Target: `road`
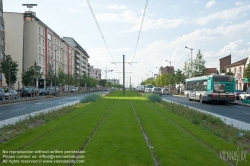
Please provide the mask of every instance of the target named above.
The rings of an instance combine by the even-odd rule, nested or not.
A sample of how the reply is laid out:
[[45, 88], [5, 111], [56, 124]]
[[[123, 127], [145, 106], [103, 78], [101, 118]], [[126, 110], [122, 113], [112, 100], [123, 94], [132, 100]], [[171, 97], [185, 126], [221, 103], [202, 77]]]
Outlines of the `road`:
[[[80, 94], [72, 96], [68, 96], [57, 98], [51, 98], [40, 100], [26, 102], [3, 105], [0, 105], [0, 121], [23, 115], [42, 110], [61, 105], [79, 100], [93, 93], [89, 93], [87, 94]], [[223, 105], [216, 103], [200, 103], [197, 101], [189, 101], [184, 97], [168, 95], [168, 96], [165, 95], [161, 98], [171, 101], [189, 106], [213, 113], [240, 121], [250, 124], [250, 107], [246, 107], [238, 105], [232, 104], [227, 104]], [[106, 92], [101, 91], [103, 92], [95, 92], [101, 94]]]
[[250, 124], [250, 107], [240, 106], [242, 105], [230, 104], [231, 103], [226, 104], [210, 103], [201, 103], [198, 101], [188, 101], [185, 97], [168, 95], [165, 95], [161, 97], [164, 99], [178, 103], [196, 108], [209, 112], [217, 114], [223, 116], [238, 120]]
[[[79, 100], [89, 95], [94, 94], [92, 93], [88, 93], [86, 94], [79, 94], [72, 96], [68, 96], [53, 98], [47, 98], [45, 99], [32, 101], [15, 103], [12, 104], [0, 105], [0, 121], [8, 119], [22, 115], [29, 114], [38, 111], [61, 105]], [[93, 92], [97, 94], [102, 94], [106, 92], [101, 91], [103, 92]]]

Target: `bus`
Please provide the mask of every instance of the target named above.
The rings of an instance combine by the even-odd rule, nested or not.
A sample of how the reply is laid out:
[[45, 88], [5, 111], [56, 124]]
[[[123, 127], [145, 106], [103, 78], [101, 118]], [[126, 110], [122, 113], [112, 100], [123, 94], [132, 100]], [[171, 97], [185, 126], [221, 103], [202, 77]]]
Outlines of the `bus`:
[[210, 102], [217, 102], [222, 103], [231, 102], [235, 101], [235, 96], [234, 91], [235, 93], [236, 82], [234, 77], [229, 75], [209, 75], [207, 76], [195, 77], [187, 79], [186, 80], [185, 90], [184, 93], [188, 100], [188, 101], [193, 100], [197, 100], [201, 102], [199, 103], [203, 103], [205, 101]]

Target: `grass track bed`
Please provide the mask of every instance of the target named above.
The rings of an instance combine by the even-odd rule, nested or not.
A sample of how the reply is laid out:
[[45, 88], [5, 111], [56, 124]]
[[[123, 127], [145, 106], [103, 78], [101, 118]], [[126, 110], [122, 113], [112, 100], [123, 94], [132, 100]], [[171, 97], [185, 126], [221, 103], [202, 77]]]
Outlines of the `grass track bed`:
[[135, 108], [143, 126], [153, 146], [153, 151], [156, 157], [160, 162], [161, 165], [184, 165], [187, 163], [190, 165], [229, 165], [220, 159], [218, 155], [202, 144], [185, 132], [175, 125], [164, 116], [150, 107], [143, 101], [139, 101], [137, 102], [132, 102]]
[[67, 115], [61, 117], [45, 125], [30, 131], [21, 136], [14, 139], [7, 143], [0, 146], [0, 149], [9, 150], [70, 150], [79, 150], [83, 145], [107, 111], [109, 107], [111, 107], [113, 101], [102, 99], [104, 100], [97, 101], [95, 105], [90, 104], [78, 109]]
[[[85, 165], [102, 165], [109, 166], [117, 165], [121, 166], [134, 165], [154, 165], [149, 149], [143, 136], [139, 125], [135, 116], [132, 108], [130, 104], [129, 98], [123, 97], [116, 102], [100, 127], [86, 148], [85, 161]], [[116, 100], [111, 98], [110, 100]]]

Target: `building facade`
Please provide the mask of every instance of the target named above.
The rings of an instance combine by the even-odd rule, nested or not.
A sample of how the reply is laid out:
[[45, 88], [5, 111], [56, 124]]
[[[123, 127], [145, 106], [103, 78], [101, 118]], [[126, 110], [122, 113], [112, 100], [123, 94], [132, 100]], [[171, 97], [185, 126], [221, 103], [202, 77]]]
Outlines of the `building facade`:
[[75, 58], [74, 54], [75, 48], [71, 46], [68, 42], [64, 40], [55, 32], [38, 18], [37, 18], [35, 12], [30, 11], [23, 13], [18, 13], [4, 12], [4, 18], [6, 26], [6, 54], [11, 55], [13, 60], [17, 61], [19, 70], [17, 76], [18, 81], [14, 86], [15, 89], [19, 89], [22, 81], [21, 74], [22, 72], [27, 71], [29, 67], [33, 66], [35, 61], [41, 68], [43, 75], [42, 79], [37, 81], [36, 86], [41, 88], [45, 88], [51, 83], [47, 82], [45, 78], [50, 68], [55, 71], [61, 70], [68, 74], [75, 74]]
[[90, 76], [95, 79], [100, 80], [101, 80], [101, 69], [94, 68], [93, 66], [90, 66], [89, 69]]
[[239, 61], [233, 63], [227, 66], [225, 66], [226, 70], [226, 72], [231, 72], [233, 73], [235, 78], [236, 78], [236, 89], [239, 90], [243, 90], [245, 89], [244, 84], [244, 75], [243, 77], [244, 70], [246, 67], [246, 65], [248, 58], [244, 58], [246, 59], [243, 59]]
[[231, 65], [231, 54], [227, 56], [220, 59], [219, 58], [220, 64], [220, 73], [222, 73], [226, 71], [226, 68], [225, 67], [229, 65]]
[[[0, 64], [2, 61], [4, 56], [5, 48], [5, 26], [3, 16], [3, 5], [2, 0], [0, 0]], [[2, 85], [3, 79], [3, 75], [0, 71], [0, 88]]]
[[81, 75], [85, 74], [88, 75], [89, 75], [89, 65], [88, 60], [89, 56], [87, 52], [72, 38], [70, 37], [63, 37], [63, 40], [67, 42], [73, 49], [74, 47], [74, 57], [75, 69], [74, 69], [76, 74]]
[[174, 66], [168, 66], [164, 67], [162, 65], [159, 69], [159, 75], [161, 76], [163, 74], [169, 73], [170, 74], [174, 73]]

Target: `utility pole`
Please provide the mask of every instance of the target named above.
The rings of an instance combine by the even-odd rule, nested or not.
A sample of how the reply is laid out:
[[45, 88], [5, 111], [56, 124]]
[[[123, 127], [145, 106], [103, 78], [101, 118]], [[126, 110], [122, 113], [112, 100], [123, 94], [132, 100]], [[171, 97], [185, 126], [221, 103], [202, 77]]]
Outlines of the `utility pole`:
[[[125, 62], [125, 55], [123, 55], [123, 62], [110, 62], [113, 64], [119, 63], [123, 63], [123, 95], [125, 95], [125, 63], [131, 64], [132, 65], [134, 63], [138, 63], [136, 62]], [[131, 73], [131, 72], [130, 71], [130, 73]]]

